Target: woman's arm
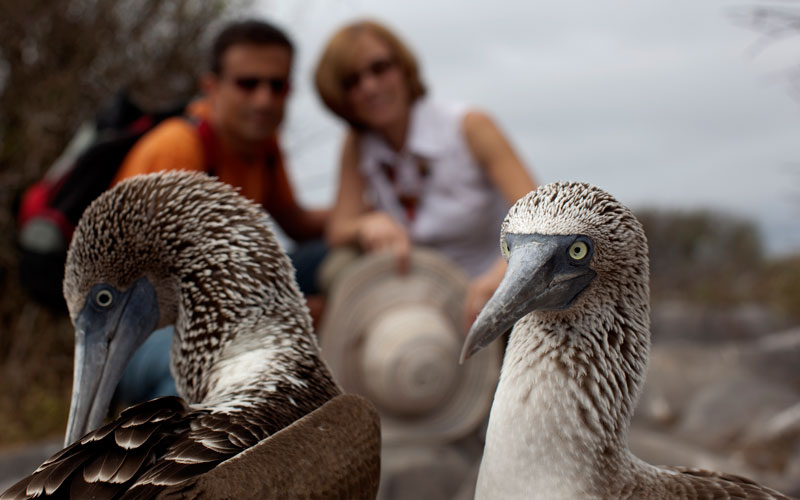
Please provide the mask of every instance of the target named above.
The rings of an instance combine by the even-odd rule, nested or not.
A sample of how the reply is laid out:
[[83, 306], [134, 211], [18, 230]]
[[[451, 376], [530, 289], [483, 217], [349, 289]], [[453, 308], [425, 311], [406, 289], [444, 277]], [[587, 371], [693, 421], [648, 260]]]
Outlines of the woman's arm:
[[[493, 184], [499, 189], [509, 203], [513, 204], [520, 198], [536, 188], [535, 182], [518, 157], [509, 142], [491, 119], [484, 113], [474, 111], [466, 114], [463, 121], [463, 131], [469, 147], [479, 164], [484, 168]], [[502, 279], [506, 268], [506, 262], [499, 254], [493, 265], [485, 272], [472, 280], [468, 286], [465, 302], [465, 319], [467, 327], [471, 326], [480, 311], [492, 295]]]
[[510, 143], [488, 115], [478, 111], [473, 111], [466, 114], [463, 120], [463, 131], [469, 147], [478, 162], [485, 170], [493, 183], [505, 197], [509, 204], [513, 204], [520, 198], [536, 188], [536, 183], [524, 166], [514, 151]]
[[329, 245], [334, 246], [357, 244], [365, 251], [369, 252], [387, 249], [396, 252], [400, 266], [404, 270], [411, 246], [407, 230], [386, 213], [381, 211], [371, 211], [364, 201], [365, 181], [358, 168], [359, 161], [357, 143], [359, 138], [351, 131], [346, 138], [342, 152], [339, 188], [336, 202], [333, 208], [326, 234]]
[[336, 201], [333, 207], [326, 231], [326, 238], [329, 245], [336, 246], [358, 243], [359, 219], [368, 209], [364, 201], [365, 182], [361, 174], [358, 170], [358, 162], [357, 137], [355, 133], [349, 132], [344, 142], [340, 160], [340, 176]]

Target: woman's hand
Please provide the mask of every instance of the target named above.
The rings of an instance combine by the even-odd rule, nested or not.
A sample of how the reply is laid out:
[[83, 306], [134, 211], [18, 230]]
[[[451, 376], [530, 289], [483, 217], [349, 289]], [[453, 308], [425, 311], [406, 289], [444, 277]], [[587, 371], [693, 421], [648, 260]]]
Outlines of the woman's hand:
[[507, 266], [505, 260], [501, 257], [493, 264], [491, 268], [475, 278], [468, 284], [465, 302], [465, 324], [468, 331], [482, 309], [492, 296], [502, 280]]
[[371, 252], [387, 250], [392, 251], [396, 254], [398, 261], [398, 268], [401, 273], [406, 273], [408, 266], [408, 259], [411, 248], [411, 243], [407, 230], [386, 212], [378, 211], [372, 211], [360, 217], [357, 234], [358, 243], [364, 251]]
[[347, 135], [342, 154], [339, 190], [336, 201], [329, 219], [326, 234], [327, 243], [331, 246], [358, 244], [363, 251], [370, 252], [386, 250], [392, 251], [397, 255], [399, 272], [406, 273], [408, 266], [408, 260], [411, 248], [410, 238], [406, 229], [386, 212], [374, 210], [363, 201], [367, 183], [358, 168], [359, 157], [358, 136], [354, 131]]

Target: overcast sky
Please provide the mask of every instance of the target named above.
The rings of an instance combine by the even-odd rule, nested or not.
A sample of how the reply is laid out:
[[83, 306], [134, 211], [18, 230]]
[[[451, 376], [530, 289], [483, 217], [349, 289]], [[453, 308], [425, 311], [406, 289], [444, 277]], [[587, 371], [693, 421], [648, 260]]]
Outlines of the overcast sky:
[[284, 133], [293, 178], [303, 202], [323, 206], [334, 198], [338, 152], [344, 129], [320, 106], [310, 76], [326, 40], [342, 24], [368, 15], [392, 26], [416, 51], [432, 95], [471, 104], [490, 113], [509, 136], [521, 157], [539, 181], [574, 180], [595, 183], [635, 209], [646, 206], [689, 208], [704, 207], [735, 212], [758, 221], [770, 253], [800, 252], [800, 105], [782, 74], [800, 63], [800, 37], [760, 47], [761, 34], [736, 22], [735, 13], [757, 3], [710, 0], [576, 0], [572, 1], [362, 0], [263, 0], [260, 10], [290, 32], [298, 48], [295, 88]]

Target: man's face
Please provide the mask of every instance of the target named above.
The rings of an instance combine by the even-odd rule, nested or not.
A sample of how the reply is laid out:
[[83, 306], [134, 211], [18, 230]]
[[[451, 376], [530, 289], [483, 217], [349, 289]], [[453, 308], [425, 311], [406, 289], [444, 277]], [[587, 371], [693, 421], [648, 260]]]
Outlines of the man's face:
[[285, 102], [289, 89], [289, 81], [291, 66], [291, 54], [287, 48], [277, 45], [233, 45], [224, 52], [221, 63], [220, 75], [210, 75], [206, 80], [205, 89], [211, 105], [213, 123], [223, 135], [244, 143], [254, 143], [261, 142], [275, 133], [283, 118]]

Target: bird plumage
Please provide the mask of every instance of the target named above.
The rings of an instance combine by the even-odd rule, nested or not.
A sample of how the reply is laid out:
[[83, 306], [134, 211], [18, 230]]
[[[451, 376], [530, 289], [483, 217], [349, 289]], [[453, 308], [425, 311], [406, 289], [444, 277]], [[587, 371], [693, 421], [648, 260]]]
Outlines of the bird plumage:
[[[75, 232], [66, 265], [64, 293], [76, 330], [76, 375], [67, 441], [73, 441], [101, 422], [109, 403], [100, 396], [115, 371], [120, 342], [126, 341], [135, 348], [154, 328], [175, 324], [171, 363], [180, 397], [161, 398], [126, 409], [116, 420], [86, 434], [42, 465], [35, 473], [10, 489], [2, 498], [31, 498], [46, 495], [82, 498], [151, 498], [204, 482], [199, 479], [222, 464], [235, 471], [230, 460], [247, 469], [271, 464], [274, 474], [293, 467], [269, 455], [271, 435], [298, 433], [296, 423], [313, 414], [322, 421], [345, 406], [356, 412], [342, 430], [353, 446], [372, 453], [353, 462], [376, 490], [380, 440], [376, 412], [365, 400], [341, 394], [320, 356], [305, 303], [295, 282], [292, 265], [276, 241], [262, 211], [227, 186], [203, 175], [174, 172], [131, 178], [100, 197], [88, 208]], [[316, 452], [327, 458], [316, 472], [329, 478], [344, 478], [351, 463], [340, 461], [341, 445], [325, 450], [325, 440], [336, 443], [336, 432], [324, 435]], [[83, 369], [104, 355], [99, 383]], [[269, 468], [251, 476], [247, 491], [259, 491], [260, 477], [269, 478]], [[356, 497], [375, 497], [368, 487]], [[341, 481], [350, 498], [351, 479]], [[99, 395], [88, 404], [86, 392], [95, 393]], [[293, 491], [283, 491], [280, 497], [293, 498]]]
[[656, 467], [639, 460], [628, 450], [628, 427], [645, 379], [650, 340], [649, 321], [649, 273], [647, 242], [640, 224], [629, 210], [604, 191], [581, 183], [556, 183], [541, 187], [518, 201], [510, 210], [501, 230], [501, 247], [510, 263], [502, 284], [479, 316], [466, 339], [462, 359], [467, 357], [513, 326], [491, 414], [475, 498], [612, 499], [684, 499], [717, 498], [786, 499], [781, 494], [737, 476], [671, 467]]

